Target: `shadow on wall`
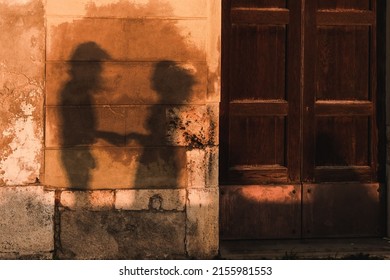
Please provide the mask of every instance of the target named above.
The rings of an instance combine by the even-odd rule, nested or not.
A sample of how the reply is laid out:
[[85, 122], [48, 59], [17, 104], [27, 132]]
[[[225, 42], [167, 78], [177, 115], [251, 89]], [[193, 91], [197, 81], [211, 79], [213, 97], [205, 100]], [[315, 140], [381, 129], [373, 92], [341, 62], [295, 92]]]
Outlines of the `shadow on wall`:
[[[182, 29], [192, 28], [190, 20], [165, 19], [173, 15], [168, 4], [154, 0], [145, 5], [138, 5], [124, 1], [103, 6], [87, 5], [85, 19], [48, 19], [47, 88], [47, 146], [45, 161], [46, 184], [84, 191], [76, 192], [61, 192], [57, 206], [61, 207], [56, 215], [61, 222], [56, 238], [57, 256], [66, 259], [113, 258], [117, 259], [162, 258], [185, 255], [186, 213], [186, 192], [178, 189], [187, 187], [187, 152], [190, 142], [185, 135], [201, 133], [203, 112], [207, 89], [207, 66], [204, 53], [190, 42], [191, 36]], [[122, 205], [115, 204], [120, 194]], [[106, 189], [100, 192], [85, 191], [95, 189]], [[134, 189], [120, 193], [117, 189]], [[138, 18], [145, 15], [153, 18]], [[141, 192], [136, 189], [150, 189]], [[112, 15], [121, 17], [112, 19]], [[65, 79], [67, 70], [69, 78]]]
[[[94, 96], [102, 90], [102, 61], [110, 58], [109, 54], [94, 42], [87, 42], [78, 46], [75, 50], [70, 59], [70, 69], [69, 73], [71, 78], [65, 85], [61, 91], [60, 96], [61, 139], [63, 147], [71, 148], [80, 147], [85, 147], [82, 149], [75, 149], [71, 153], [62, 151], [61, 158], [70, 186], [78, 188], [88, 188], [90, 180], [90, 173], [92, 169], [96, 168], [96, 162], [89, 148], [96, 142], [96, 138], [103, 138], [108, 142], [115, 145], [119, 145], [123, 144], [123, 135], [114, 132], [97, 130], [97, 123], [95, 110], [93, 106], [93, 102]], [[79, 62], [89, 59], [95, 62], [93, 66], [84, 64]], [[77, 110], [78, 107], [72, 106], [82, 106], [83, 110]]]
[[[62, 147], [71, 148], [72, 152], [63, 149], [61, 159], [71, 188], [88, 189], [91, 176], [91, 171], [97, 167], [97, 161], [91, 153], [91, 147], [96, 143], [98, 139], [102, 139], [115, 146], [126, 146], [129, 141], [136, 140], [142, 148], [150, 146], [161, 131], [164, 127], [159, 127], [163, 116], [160, 104], [168, 104], [173, 95], [179, 103], [185, 102], [190, 96], [195, 80], [192, 74], [187, 70], [179, 66], [176, 62], [167, 60], [155, 63], [150, 83], [152, 89], [156, 91], [158, 99], [154, 106], [149, 107], [149, 116], [145, 121], [144, 126], [149, 133], [144, 134], [133, 132], [122, 134], [111, 131], [97, 130], [97, 116], [94, 98], [104, 89], [102, 73], [103, 61], [111, 58], [107, 52], [94, 42], [86, 42], [76, 47], [74, 52], [70, 58], [70, 79], [63, 87], [60, 94], [60, 120]], [[155, 153], [142, 153], [139, 162], [139, 166], [147, 166], [167, 157], [166, 151], [162, 150]], [[171, 168], [172, 180], [169, 186], [176, 186], [179, 169], [180, 156], [173, 161]], [[139, 168], [134, 179], [134, 186], [145, 186], [144, 179], [151, 175]], [[82, 63], [87, 60], [94, 61], [94, 65]], [[183, 99], [177, 100], [177, 96]]]
[[[172, 9], [166, 2], [152, 1], [144, 5], [137, 5], [125, 1], [118, 3], [98, 7], [93, 4], [86, 6], [86, 18], [61, 23], [49, 24], [48, 72], [47, 76], [48, 108], [58, 116], [56, 132], [47, 134], [47, 147], [59, 147], [60, 167], [63, 171], [54, 176], [49, 173], [56, 173], [56, 168], [51, 166], [55, 153], [47, 153], [46, 176], [50, 185], [77, 189], [134, 188], [182, 188], [187, 186], [186, 155], [186, 148], [192, 141], [201, 139], [200, 146], [208, 140], [199, 133], [204, 134], [202, 119], [203, 115], [197, 111], [200, 106], [190, 108], [192, 104], [204, 104], [207, 88], [207, 67], [204, 53], [187, 38], [186, 28], [192, 29], [190, 22], [159, 18], [157, 15], [174, 16]], [[134, 20], [125, 18], [144, 15], [156, 16], [156, 18]], [[108, 12], [112, 10], [120, 18], [106, 18]], [[69, 75], [68, 80], [64, 80], [66, 70]]]
[[[180, 98], [180, 103], [188, 99], [192, 91], [192, 88], [195, 83], [194, 77], [186, 70], [173, 61], [167, 61], [161, 61], [155, 64], [153, 73], [151, 79], [151, 85], [158, 95], [158, 100], [155, 104], [167, 104], [171, 98], [172, 95]], [[161, 116], [161, 108], [159, 105], [155, 105], [150, 108], [149, 116], [144, 125], [149, 133], [147, 134], [142, 134], [131, 132], [127, 135], [127, 141], [134, 139], [142, 146], [145, 147], [151, 144], [156, 137], [154, 134], [162, 129], [158, 127]], [[158, 151], [158, 154], [149, 154], [144, 152], [140, 158], [139, 162], [139, 166], [148, 166], [159, 160], [158, 157], [163, 158], [167, 156], [165, 151]], [[180, 156], [176, 156], [173, 160], [171, 168], [172, 168], [171, 172], [173, 181], [167, 186], [175, 186], [180, 185], [178, 181], [180, 169]], [[145, 177], [149, 176], [139, 168], [138, 168], [134, 182], [135, 187], [144, 185]]]

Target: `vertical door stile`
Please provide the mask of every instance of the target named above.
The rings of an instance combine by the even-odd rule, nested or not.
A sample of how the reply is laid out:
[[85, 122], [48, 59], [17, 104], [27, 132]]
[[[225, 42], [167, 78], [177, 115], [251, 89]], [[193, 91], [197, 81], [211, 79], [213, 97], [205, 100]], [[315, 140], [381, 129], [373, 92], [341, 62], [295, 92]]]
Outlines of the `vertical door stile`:
[[287, 140], [287, 164], [289, 172], [289, 182], [294, 183], [301, 184], [301, 169], [302, 147], [301, 132], [302, 134], [301, 107], [303, 94], [301, 92], [303, 80], [303, 74], [301, 70], [303, 63], [303, 55], [302, 51], [303, 41], [302, 27], [303, 13], [302, 15], [303, 7], [301, 1], [288, 1], [289, 6], [290, 18], [288, 29], [287, 52], [287, 69], [286, 73], [287, 77], [287, 81], [286, 98], [288, 101], [289, 108], [287, 120], [288, 127]]

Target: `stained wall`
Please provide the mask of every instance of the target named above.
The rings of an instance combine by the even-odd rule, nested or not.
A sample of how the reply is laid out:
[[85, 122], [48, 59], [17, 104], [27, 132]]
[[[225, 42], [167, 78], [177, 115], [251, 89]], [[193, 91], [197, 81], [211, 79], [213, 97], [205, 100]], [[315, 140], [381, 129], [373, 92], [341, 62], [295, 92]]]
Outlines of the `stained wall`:
[[[23, 258], [27, 256], [38, 258], [87, 259], [134, 258], [211, 258], [218, 252], [218, 118], [220, 63], [220, 0], [183, 1], [165, 0], [104, 0], [86, 1], [66, 0], [26, 1], [0, 1], [1, 10], [7, 20], [0, 21], [7, 31], [0, 33], [7, 45], [0, 47], [2, 90], [9, 105], [2, 107], [2, 147], [7, 147], [0, 158], [0, 181], [9, 197], [18, 196], [18, 192], [29, 191], [18, 203], [15, 211], [37, 204], [47, 210], [41, 219], [50, 227], [48, 246], [27, 251], [16, 240], [13, 247], [5, 244], [12, 233], [11, 226], [6, 230], [8, 235], [0, 245], [0, 252], [6, 257]], [[36, 220], [28, 211], [21, 212], [24, 219]], [[9, 198], [3, 205], [9, 209]], [[7, 224], [14, 216], [10, 212]]]

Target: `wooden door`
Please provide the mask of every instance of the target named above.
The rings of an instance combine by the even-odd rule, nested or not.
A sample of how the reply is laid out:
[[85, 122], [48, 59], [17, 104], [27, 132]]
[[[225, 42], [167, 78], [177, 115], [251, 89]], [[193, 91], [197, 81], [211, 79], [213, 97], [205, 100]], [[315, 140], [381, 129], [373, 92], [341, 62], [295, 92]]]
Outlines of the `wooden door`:
[[377, 60], [380, 49], [377, 44], [378, 5], [385, 1], [365, 0], [319, 0], [315, 1], [257, 0], [225, 0], [223, 4], [223, 81], [221, 111], [221, 136], [220, 171], [221, 193], [221, 236], [226, 239], [259, 238], [289, 238], [343, 236], [376, 236], [382, 233], [380, 193], [381, 166], [379, 133], [383, 133], [380, 126], [380, 98], [383, 94], [378, 79], [380, 75]]

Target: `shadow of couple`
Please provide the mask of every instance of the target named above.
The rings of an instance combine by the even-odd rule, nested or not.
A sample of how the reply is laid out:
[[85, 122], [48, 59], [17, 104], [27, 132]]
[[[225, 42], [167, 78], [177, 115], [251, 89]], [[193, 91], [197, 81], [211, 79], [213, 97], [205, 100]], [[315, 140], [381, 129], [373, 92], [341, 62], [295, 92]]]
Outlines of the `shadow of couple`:
[[[69, 63], [70, 67], [69, 72], [70, 78], [61, 89], [60, 96], [60, 120], [62, 154], [61, 159], [67, 175], [69, 183], [72, 188], [86, 189], [90, 188], [91, 170], [97, 167], [96, 161], [91, 151], [91, 147], [100, 139], [105, 141], [114, 146], [128, 146], [129, 142], [136, 141], [141, 148], [150, 145], [156, 137], [156, 133], [161, 131], [161, 127], [155, 127], [162, 122], [161, 104], [172, 104], [172, 95], [178, 104], [182, 104], [190, 95], [195, 81], [193, 75], [174, 61], [164, 60], [154, 63], [152, 74], [150, 78], [151, 89], [157, 93], [158, 99], [152, 107], [148, 106], [148, 116], [144, 123], [144, 128], [149, 132], [144, 134], [133, 132], [123, 134], [112, 131], [98, 130], [98, 118], [96, 112], [96, 97], [100, 92], [108, 90], [104, 85], [102, 75], [104, 63], [113, 61], [112, 57], [95, 42], [86, 42], [77, 46], [70, 58]], [[140, 156], [139, 165], [146, 161], [145, 154]], [[140, 178], [136, 178], [134, 182], [139, 182]], [[126, 94], [131, 94], [131, 90]]]

